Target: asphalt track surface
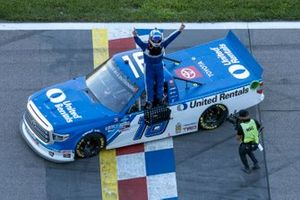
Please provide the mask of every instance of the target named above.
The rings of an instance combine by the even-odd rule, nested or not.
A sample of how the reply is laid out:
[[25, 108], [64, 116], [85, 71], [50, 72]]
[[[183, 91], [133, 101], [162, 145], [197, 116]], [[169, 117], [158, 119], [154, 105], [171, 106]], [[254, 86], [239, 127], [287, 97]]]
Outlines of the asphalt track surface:
[[[239, 199], [299, 199], [300, 165], [299, 153], [300, 149], [300, 138], [299, 134], [300, 126], [300, 103], [299, 79], [300, 71], [300, 30], [233, 30], [253, 54], [264, 68], [265, 90], [265, 100], [257, 107], [250, 109], [252, 115], [261, 120], [265, 128], [263, 138], [265, 152], [256, 152], [262, 168], [258, 171], [248, 175], [241, 172], [241, 165], [238, 155], [238, 143], [235, 139], [232, 124], [226, 123], [216, 130], [191, 134], [174, 138], [178, 192], [180, 200]], [[91, 31], [0, 31], [0, 133], [1, 137], [0, 142], [0, 200], [17, 199], [28, 200], [34, 199], [47, 200], [74, 199], [101, 199], [101, 190], [98, 157], [67, 164], [57, 164], [46, 161], [36, 155], [25, 143], [19, 132], [19, 123], [25, 108], [28, 96], [35, 91], [49, 85], [67, 80], [80, 75], [86, 74], [93, 70], [93, 55]], [[228, 30], [187, 30], [169, 47], [168, 52], [184, 48], [225, 36]]]

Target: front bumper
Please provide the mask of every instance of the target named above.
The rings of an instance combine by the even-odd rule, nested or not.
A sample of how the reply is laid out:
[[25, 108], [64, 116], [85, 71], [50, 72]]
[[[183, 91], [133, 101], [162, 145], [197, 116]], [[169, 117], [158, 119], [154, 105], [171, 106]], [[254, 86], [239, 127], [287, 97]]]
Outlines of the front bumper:
[[20, 131], [23, 137], [28, 144], [37, 154], [46, 159], [50, 161], [58, 163], [71, 162], [75, 160], [74, 157], [74, 152], [68, 150], [64, 151], [59, 151], [47, 148], [39, 142], [35, 135], [26, 122], [23, 117], [23, 119], [20, 125]]

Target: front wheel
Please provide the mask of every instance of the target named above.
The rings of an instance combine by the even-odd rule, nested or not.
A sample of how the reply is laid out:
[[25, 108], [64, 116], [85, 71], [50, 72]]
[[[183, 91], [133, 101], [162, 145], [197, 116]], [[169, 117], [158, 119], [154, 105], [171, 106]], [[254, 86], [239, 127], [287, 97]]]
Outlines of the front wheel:
[[200, 117], [199, 122], [199, 126], [201, 129], [210, 130], [214, 129], [218, 127], [225, 121], [228, 114], [228, 110], [227, 110], [226, 106], [225, 106], [221, 104], [217, 104], [211, 106], [204, 111]]
[[103, 135], [98, 133], [92, 133], [87, 135], [86, 135], [80, 140], [76, 146], [76, 157], [79, 158], [86, 158], [91, 157], [97, 155], [100, 151], [101, 149], [105, 148], [106, 143]]

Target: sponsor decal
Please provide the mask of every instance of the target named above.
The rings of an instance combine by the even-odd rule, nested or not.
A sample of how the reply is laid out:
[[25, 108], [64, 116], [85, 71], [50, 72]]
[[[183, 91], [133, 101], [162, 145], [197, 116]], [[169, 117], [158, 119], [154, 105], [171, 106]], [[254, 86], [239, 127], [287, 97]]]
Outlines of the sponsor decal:
[[200, 77], [202, 77], [202, 75], [195, 66], [187, 66], [189, 67], [180, 68], [175, 70], [176, 75], [181, 78], [186, 79], [190, 79], [188, 80], [194, 79]]
[[76, 108], [73, 107], [72, 103], [68, 100], [66, 100], [66, 96], [64, 92], [60, 89], [56, 88], [55, 88], [48, 90], [46, 93], [46, 95], [53, 104], [54, 102], [54, 105], [57, 110], [67, 123], [72, 123], [74, 119], [80, 119], [83, 117], [77, 113]]
[[117, 129], [121, 131], [125, 131], [129, 129], [130, 127], [130, 121], [125, 121], [120, 123], [114, 124], [112, 124], [106, 127], [105, 126], [105, 131], [110, 132], [115, 132]]
[[189, 106], [185, 103], [184, 103], [177, 105], [177, 111], [182, 111], [187, 109], [188, 107]]
[[221, 62], [224, 66], [228, 66], [228, 70], [232, 76], [238, 79], [244, 79], [250, 76], [250, 74], [248, 70], [242, 65], [241, 65], [239, 60], [238, 59], [226, 45], [227, 44], [221, 44], [217, 47], [209, 48], [216, 53], [218, 60], [219, 58]]
[[136, 86], [132, 85], [128, 78], [121, 72], [119, 68], [118, 69], [115, 65], [111, 65], [109, 69], [123, 84], [133, 92], [135, 92], [139, 89]]
[[[217, 102], [220, 101], [226, 100], [232, 98], [245, 94], [249, 92], [249, 88], [243, 87], [244, 88], [233, 90], [235, 91], [224, 92], [219, 94], [212, 97], [202, 99], [198, 100], [196, 100], [189, 102], [189, 107], [192, 108], [197, 108], [197, 107], [209, 105]], [[177, 110], [179, 111], [183, 110], [182, 107], [183, 104], [181, 104], [177, 106]]]
[[191, 102], [190, 103], [190, 108], [194, 108], [207, 105], [214, 103], [216, 103], [218, 99], [218, 95], [216, 95], [213, 97], [207, 98], [199, 100], [195, 100]]
[[117, 124], [112, 124], [114, 125], [110, 125], [106, 127], [105, 128], [106, 131], [109, 132], [115, 131], [115, 129], [119, 127], [118, 126]]
[[228, 66], [228, 65], [240, 63], [238, 59], [237, 58], [226, 45], [227, 44], [220, 44], [219, 46], [214, 48], [210, 48], [211, 50], [215, 52], [217, 56], [221, 61], [223, 64]]
[[213, 72], [205, 65], [203, 61], [199, 61], [198, 64], [200, 68], [204, 71], [206, 75], [210, 78], [214, 76]]
[[220, 100], [225, 100], [239, 96], [245, 94], [249, 92], [249, 88], [243, 87], [242, 89], [238, 89], [233, 91], [227, 92], [226, 92], [219, 94], [219, 100], [222, 101]]
[[181, 128], [181, 124], [182, 123], [178, 122], [175, 127], [175, 132], [177, 133], [181, 133], [182, 127]]
[[187, 124], [183, 126], [183, 131], [186, 132], [192, 132], [197, 130], [198, 126], [196, 123], [189, 123], [191, 124]]
[[62, 90], [57, 88], [52, 88], [54, 89], [51, 89], [46, 92], [46, 96], [49, 98], [52, 103], [59, 103], [63, 102], [66, 98], [66, 96]]
[[129, 129], [130, 127], [130, 123], [131, 122], [128, 121], [120, 123], [120, 131], [125, 131]]
[[240, 79], [244, 79], [250, 76], [250, 75], [249, 71], [242, 65], [240, 64], [236, 64], [231, 66], [228, 68], [229, 71], [235, 78]]
[[185, 124], [183, 125], [184, 127], [189, 126], [196, 125], [197, 123], [196, 122], [192, 122], [192, 123]]

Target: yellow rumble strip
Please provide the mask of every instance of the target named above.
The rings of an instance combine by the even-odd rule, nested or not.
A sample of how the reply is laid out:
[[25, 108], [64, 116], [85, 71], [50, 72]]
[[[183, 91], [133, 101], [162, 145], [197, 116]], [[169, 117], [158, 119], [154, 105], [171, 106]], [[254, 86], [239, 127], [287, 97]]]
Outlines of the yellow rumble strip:
[[94, 68], [98, 67], [99, 65], [109, 58], [108, 43], [108, 33], [107, 29], [93, 29], [92, 32], [93, 49], [94, 61]]
[[[102, 150], [99, 156], [101, 181], [102, 197], [103, 200], [119, 200], [118, 194], [117, 175], [116, 150]], [[93, 29], [92, 32], [93, 49], [94, 67], [95, 68], [97, 67], [107, 59], [109, 58], [108, 39], [108, 33], [107, 29]]]

